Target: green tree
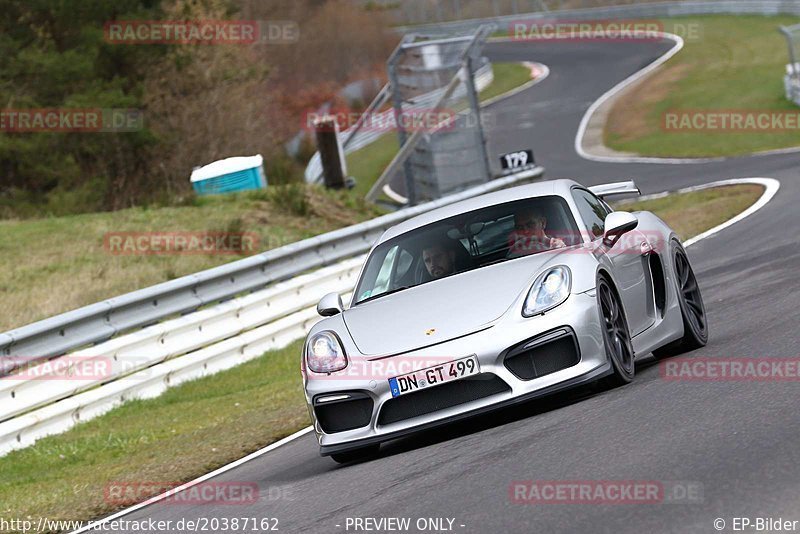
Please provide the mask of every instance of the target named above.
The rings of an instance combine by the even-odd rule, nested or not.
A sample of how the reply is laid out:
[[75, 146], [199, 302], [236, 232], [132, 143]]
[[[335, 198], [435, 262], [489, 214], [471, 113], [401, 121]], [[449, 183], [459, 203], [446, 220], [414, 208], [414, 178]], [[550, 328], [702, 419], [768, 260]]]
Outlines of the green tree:
[[[164, 47], [120, 46], [106, 42], [103, 26], [109, 21], [129, 18], [154, 19], [160, 16], [159, 2], [152, 0], [121, 0], [114, 2], [99, 0], [1, 0], [0, 5], [0, 108], [7, 110], [45, 108], [140, 108], [142, 96], [142, 80], [148, 68], [164, 51]], [[95, 210], [110, 206], [109, 197], [124, 183], [136, 175], [154, 139], [147, 127], [140, 131], [121, 133], [71, 132], [0, 132], [0, 211], [25, 212], [26, 206], [52, 212]]]

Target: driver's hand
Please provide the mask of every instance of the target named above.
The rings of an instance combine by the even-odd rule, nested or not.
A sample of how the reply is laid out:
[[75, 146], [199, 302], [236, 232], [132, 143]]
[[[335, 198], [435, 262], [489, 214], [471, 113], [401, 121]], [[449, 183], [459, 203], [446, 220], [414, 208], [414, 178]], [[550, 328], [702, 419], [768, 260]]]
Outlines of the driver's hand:
[[551, 248], [560, 248], [567, 247], [565, 243], [562, 239], [558, 238], [552, 238], [550, 244], [551, 244]]

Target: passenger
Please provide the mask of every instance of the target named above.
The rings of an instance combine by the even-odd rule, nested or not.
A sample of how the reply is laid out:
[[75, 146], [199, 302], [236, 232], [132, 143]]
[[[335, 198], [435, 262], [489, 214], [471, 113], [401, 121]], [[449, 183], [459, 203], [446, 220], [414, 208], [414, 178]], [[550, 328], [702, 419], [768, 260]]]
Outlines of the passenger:
[[550, 237], [546, 235], [545, 230], [547, 221], [546, 217], [532, 210], [527, 209], [515, 214], [515, 224], [514, 228], [509, 235], [509, 249], [507, 255], [510, 257], [515, 257], [527, 255], [536, 252], [565, 247], [566, 243], [562, 239]]

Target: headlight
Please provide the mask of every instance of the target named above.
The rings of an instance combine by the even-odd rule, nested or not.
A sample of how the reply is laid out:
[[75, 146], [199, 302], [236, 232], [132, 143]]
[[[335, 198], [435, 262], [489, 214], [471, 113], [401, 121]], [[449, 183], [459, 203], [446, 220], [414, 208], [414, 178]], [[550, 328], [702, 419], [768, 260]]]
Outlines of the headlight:
[[336, 335], [330, 331], [324, 331], [314, 334], [308, 341], [306, 352], [306, 359], [310, 370], [317, 373], [330, 373], [344, 369], [347, 365], [347, 359], [343, 349]]
[[571, 273], [568, 267], [564, 266], [556, 266], [542, 273], [536, 280], [530, 290], [524, 304], [522, 312], [523, 316], [528, 317], [543, 313], [559, 305], [565, 301], [569, 295], [571, 290]]

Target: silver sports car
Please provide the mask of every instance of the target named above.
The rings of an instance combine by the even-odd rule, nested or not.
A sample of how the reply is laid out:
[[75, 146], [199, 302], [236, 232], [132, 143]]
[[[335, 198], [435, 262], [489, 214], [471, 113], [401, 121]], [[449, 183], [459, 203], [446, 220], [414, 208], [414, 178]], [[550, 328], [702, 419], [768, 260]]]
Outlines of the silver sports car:
[[634, 378], [634, 359], [653, 352], [659, 358], [705, 345], [708, 333], [704, 305], [690, 262], [676, 233], [651, 212], [614, 211], [603, 198], [613, 195], [639, 193], [632, 181], [587, 188], [571, 180], [553, 180], [509, 189], [466, 200], [414, 217], [386, 231], [371, 250], [360, 273], [350, 305], [345, 309], [339, 294], [325, 295], [317, 307], [324, 318], [313, 327], [304, 344], [302, 369], [306, 397], [322, 454], [344, 463], [375, 452], [381, 442], [486, 411], [597, 380], [606, 387], [628, 383]]

